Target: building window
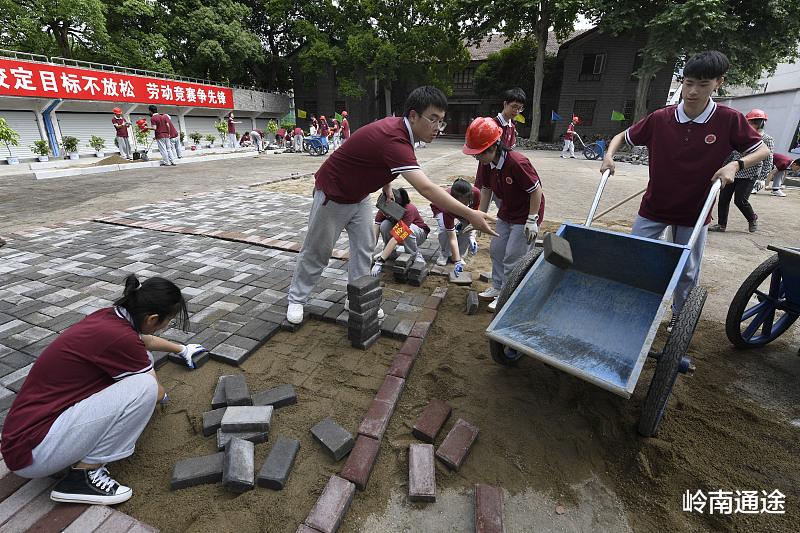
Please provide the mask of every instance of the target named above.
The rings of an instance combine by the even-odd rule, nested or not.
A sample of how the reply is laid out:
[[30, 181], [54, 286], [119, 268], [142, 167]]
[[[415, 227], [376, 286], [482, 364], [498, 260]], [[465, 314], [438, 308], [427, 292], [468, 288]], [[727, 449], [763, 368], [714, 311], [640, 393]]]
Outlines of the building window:
[[474, 84], [473, 78], [474, 74], [474, 68], [470, 67], [458, 73], [454, 77], [454, 90], [470, 90], [473, 88]]
[[594, 100], [575, 100], [573, 107], [573, 116], [578, 116], [580, 120], [580, 125], [585, 126], [592, 126], [595, 111], [596, 101]]
[[623, 113], [625, 117], [626, 122], [631, 122], [633, 118], [634, 112], [635, 100], [626, 100], [624, 106]]
[[584, 54], [583, 56], [580, 73], [578, 79], [580, 81], [597, 81], [601, 79], [601, 75], [605, 72], [606, 54], [602, 53], [600, 54]]

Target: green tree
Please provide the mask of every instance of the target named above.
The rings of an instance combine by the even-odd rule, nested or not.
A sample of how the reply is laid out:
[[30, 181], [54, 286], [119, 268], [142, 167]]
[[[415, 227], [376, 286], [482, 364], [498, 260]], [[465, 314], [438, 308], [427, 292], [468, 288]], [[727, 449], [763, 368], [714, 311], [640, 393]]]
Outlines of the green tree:
[[672, 68], [677, 61], [680, 66], [691, 54], [707, 49], [719, 50], [728, 56], [733, 66], [728, 77], [731, 83], [753, 83], [764, 70], [773, 71], [778, 63], [798, 58], [797, 48], [800, 37], [800, 0], [763, 1], [715, 0], [688, 0], [681, 2], [666, 0], [651, 0], [645, 3], [633, 0], [591, 0], [585, 12], [599, 22], [600, 28], [618, 35], [627, 32], [645, 32], [647, 36], [646, 44], [641, 50], [642, 58], [641, 65], [635, 74], [638, 78], [634, 120], [642, 118], [646, 113], [646, 99], [652, 79], [661, 68]]
[[538, 140], [539, 127], [541, 116], [540, 106], [544, 76], [544, 70], [546, 46], [551, 28], [560, 37], [565, 37], [573, 28], [580, 5], [579, 0], [542, 0], [535, 2], [527, 0], [455, 0], [458, 2], [457, 17], [461, 22], [461, 27], [470, 42], [475, 44], [492, 32], [499, 31], [511, 40], [522, 36], [532, 36], [536, 43], [536, 55], [532, 95], [530, 105], [531, 140]]

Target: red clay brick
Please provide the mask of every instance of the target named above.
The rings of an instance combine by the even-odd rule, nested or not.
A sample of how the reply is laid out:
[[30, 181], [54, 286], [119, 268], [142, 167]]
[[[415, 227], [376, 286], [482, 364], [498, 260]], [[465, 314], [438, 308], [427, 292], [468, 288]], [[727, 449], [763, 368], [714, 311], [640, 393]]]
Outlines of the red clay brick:
[[446, 464], [451, 469], [457, 471], [463, 463], [469, 451], [471, 446], [477, 438], [479, 432], [478, 428], [461, 419], [459, 419], [450, 431], [436, 452], [436, 456]]
[[434, 462], [434, 447], [430, 444], [411, 443], [409, 447], [409, 481], [408, 488], [410, 501], [417, 501], [434, 502], [436, 498], [435, 467]]
[[476, 484], [475, 489], [475, 529], [476, 533], [504, 533], [503, 512], [503, 496], [502, 491], [499, 487], [483, 484]]
[[418, 354], [421, 348], [423, 342], [423, 338], [413, 337], [409, 336], [404, 343], [398, 353], [410, 356], [415, 358]]
[[377, 392], [375, 398], [377, 400], [391, 404], [393, 409], [402, 393], [405, 383], [405, 379], [391, 375], [387, 375], [383, 383]]
[[394, 409], [394, 405], [389, 403], [374, 399], [359, 427], [358, 433], [379, 440], [381, 439], [388, 425]]
[[356, 441], [355, 446], [349, 455], [347, 461], [341, 471], [339, 476], [354, 483], [359, 490], [365, 490], [369, 478], [378, 454], [380, 445], [380, 441], [364, 435], [359, 435]]
[[417, 321], [412, 328], [409, 334], [409, 337], [420, 338], [424, 339], [429, 331], [431, 326], [431, 322], [421, 321]]
[[334, 533], [340, 525], [346, 514], [355, 492], [354, 484], [338, 476], [333, 475], [329, 480], [323, 492], [315, 504], [305, 521], [305, 525], [324, 533]]
[[425, 408], [419, 418], [414, 425], [412, 431], [413, 435], [424, 442], [433, 443], [437, 435], [451, 414], [452, 408], [446, 403], [437, 399], [432, 399]]
[[435, 288], [431, 295], [432, 297], [436, 297], [442, 299], [444, 299], [447, 293], [448, 289], [449, 288], [441, 286]]
[[416, 318], [418, 322], [424, 323], [432, 323], [435, 319], [438, 313], [437, 309], [423, 308], [418, 314]]
[[397, 354], [393, 360], [387, 373], [387, 375], [395, 376], [396, 377], [406, 379], [409, 374], [415, 360], [413, 357], [402, 354]]

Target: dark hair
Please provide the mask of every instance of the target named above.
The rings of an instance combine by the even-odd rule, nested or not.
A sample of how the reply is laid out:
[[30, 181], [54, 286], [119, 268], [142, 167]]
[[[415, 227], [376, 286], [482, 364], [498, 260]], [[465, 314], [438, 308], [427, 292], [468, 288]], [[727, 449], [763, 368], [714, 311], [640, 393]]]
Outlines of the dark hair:
[[683, 78], [689, 77], [702, 80], [707, 80], [716, 79], [725, 75], [730, 67], [729, 61], [726, 55], [718, 51], [711, 50], [701, 52], [690, 58], [686, 63], [683, 70]]
[[157, 107], [154, 105], [149, 105], [148, 108], [149, 112], [152, 113], [157, 113]]
[[227, 116], [228, 118], [229, 116], [229, 118], [233, 116], [233, 111], [230, 111]]
[[450, 191], [450, 195], [457, 199], [468, 198], [471, 205], [472, 201], [472, 184], [468, 181], [462, 178], [457, 178], [453, 183], [451, 187]]
[[523, 89], [519, 87], [515, 87], [508, 90], [503, 93], [503, 102], [505, 103], [518, 102], [524, 104], [526, 103], [526, 95]]
[[410, 203], [410, 198], [407, 191], [401, 187], [396, 189], [393, 189], [393, 193], [395, 202], [404, 207]]
[[791, 164], [790, 165], [800, 166], [800, 158], [796, 158], [798, 159], [793, 160]]
[[133, 273], [125, 278], [125, 285], [123, 296], [113, 303], [114, 305], [126, 309], [130, 314], [133, 320], [135, 329], [141, 333], [142, 322], [145, 316], [154, 314], [158, 315], [160, 322], [174, 315], [179, 329], [186, 331], [189, 321], [187, 306], [179, 288], [169, 280], [159, 277], [148, 278], [142, 285]]
[[759, 130], [764, 129], [765, 125], [765, 119], [759, 119], [751, 119], [747, 122], [749, 122], [754, 125]]
[[447, 110], [447, 99], [443, 92], [437, 88], [432, 86], [422, 86], [413, 90], [408, 96], [404, 105], [404, 117], [409, 117], [411, 109], [420, 114], [431, 107], [445, 111]]

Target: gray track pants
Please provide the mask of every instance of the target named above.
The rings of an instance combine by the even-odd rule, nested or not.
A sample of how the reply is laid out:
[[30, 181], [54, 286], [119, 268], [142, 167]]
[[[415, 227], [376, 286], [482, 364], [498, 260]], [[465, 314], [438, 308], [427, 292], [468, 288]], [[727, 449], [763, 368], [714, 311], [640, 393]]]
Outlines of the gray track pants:
[[347, 231], [349, 242], [348, 281], [352, 282], [359, 278], [370, 274], [371, 258], [374, 237], [372, 228], [374, 217], [370, 196], [355, 204], [340, 204], [330, 200], [326, 202], [326, 196], [321, 190], [314, 190], [314, 198], [309, 216], [308, 230], [298, 257], [289, 291], [288, 299], [289, 303], [305, 304], [328, 261], [335, 244], [343, 229]]
[[251, 131], [250, 134], [253, 143], [257, 149], [257, 150], [259, 154], [262, 150], [262, 139], [260, 135], [255, 131]]
[[14, 473], [27, 478], [39, 478], [49, 476], [76, 463], [101, 464], [120, 460], [133, 454], [136, 442], [153, 414], [158, 389], [156, 379], [148, 374], [137, 374], [121, 380], [70, 407], [57, 418], [43, 441], [33, 449], [33, 463]]
[[[452, 256], [449, 237], [451, 232], [450, 232], [444, 227], [443, 214], [439, 213], [436, 217], [439, 229], [438, 238], [440, 246], [440, 252], [443, 258], [448, 258]], [[469, 232], [461, 232], [456, 234], [457, 243], [459, 250], [459, 256], [463, 258], [469, 244]]]
[[182, 145], [180, 141], [180, 136], [170, 139], [172, 145], [173, 153], [177, 158], [182, 158], [183, 151], [182, 149]]
[[776, 172], [773, 178], [772, 185], [772, 191], [779, 190], [783, 184], [786, 172], [786, 170], [782, 170]]
[[[687, 261], [685, 269], [678, 282], [673, 298], [672, 308], [674, 313], [679, 313], [683, 306], [692, 288], [698, 284], [700, 275], [701, 264], [709, 225], [705, 225], [702, 229]], [[633, 225], [632, 234], [653, 239], [658, 239], [669, 225], [653, 221], [637, 215]], [[679, 244], [687, 244], [694, 227], [688, 226], [671, 226], [672, 232], [672, 242]]]
[[[404, 242], [398, 244], [405, 247], [406, 252], [414, 255], [419, 251], [419, 247], [424, 243], [427, 238], [427, 235], [423, 229], [413, 224], [410, 226], [411, 232]], [[392, 237], [390, 233], [395, 224], [388, 219], [381, 222], [380, 227], [380, 232], [385, 245]]]
[[500, 290], [515, 266], [532, 247], [534, 243], [528, 244], [524, 231], [525, 224], [511, 224], [498, 218], [496, 224], [497, 237], [492, 237], [490, 247], [490, 254], [492, 261], [492, 284], [494, 288]]
[[116, 137], [117, 145], [120, 150], [121, 156], [127, 159], [132, 159], [132, 153], [130, 143], [128, 137]]
[[176, 157], [173, 151], [171, 139], [167, 138], [160, 138], [156, 139], [157, 145], [162, 158], [162, 165], [168, 165], [175, 164]]

